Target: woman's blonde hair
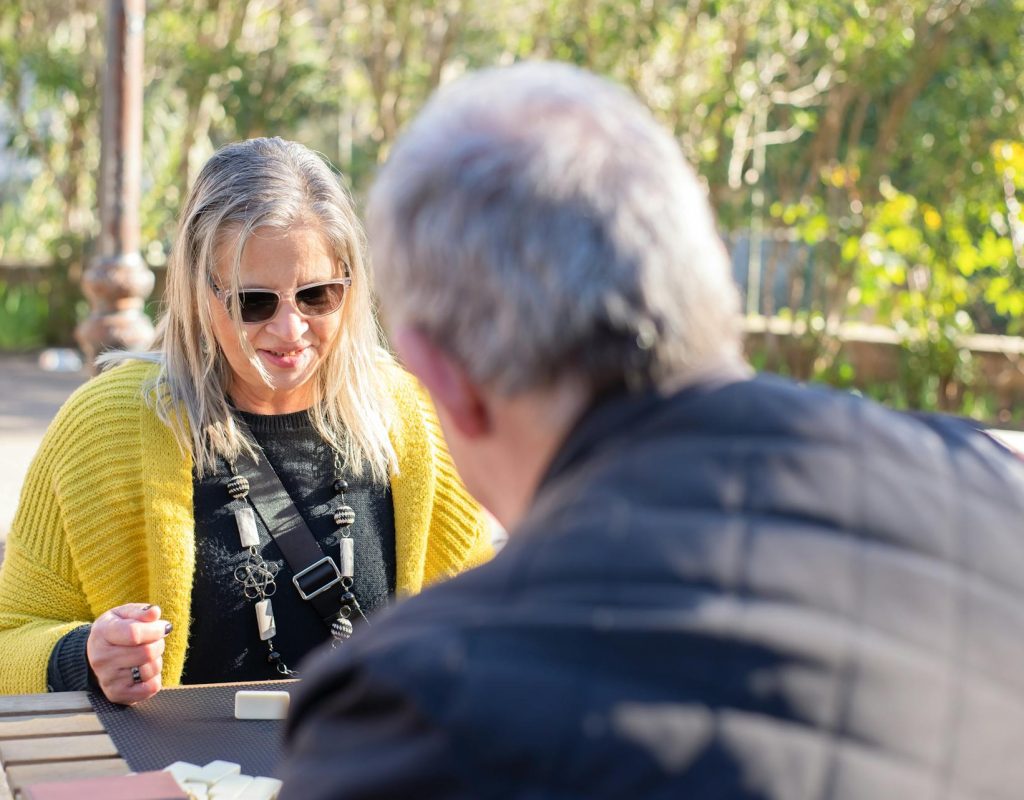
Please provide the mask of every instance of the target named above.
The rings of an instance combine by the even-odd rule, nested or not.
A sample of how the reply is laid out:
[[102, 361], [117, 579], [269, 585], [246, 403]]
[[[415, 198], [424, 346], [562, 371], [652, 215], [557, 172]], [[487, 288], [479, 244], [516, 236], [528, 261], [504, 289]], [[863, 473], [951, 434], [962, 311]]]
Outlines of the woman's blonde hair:
[[[381, 344], [381, 333], [373, 312], [371, 282], [364, 258], [365, 238], [348, 195], [325, 160], [304, 146], [277, 138], [258, 138], [229, 145], [217, 151], [203, 167], [186, 201], [168, 263], [163, 308], [150, 358], [162, 364], [153, 385], [146, 387], [146, 399], [192, 457], [198, 476], [215, 472], [217, 455], [234, 462], [243, 452], [256, 457], [253, 446], [236, 427], [226, 392], [231, 370], [213, 335], [210, 285], [215, 276], [218, 246], [229, 242], [235, 246], [228, 290], [239, 290], [239, 260], [249, 236], [258, 228], [267, 227], [284, 231], [295, 225], [316, 224], [336, 257], [336, 275], [352, 277], [343, 305], [340, 331], [314, 377], [314, 402], [309, 412], [315, 429], [357, 475], [368, 462], [373, 478], [383, 483], [398, 464], [388, 434], [393, 408], [384, 378], [394, 362]], [[229, 312], [245, 352], [269, 386], [272, 382], [245, 336], [235, 308]], [[139, 354], [119, 353], [105, 357], [106, 362], [137, 358]]]

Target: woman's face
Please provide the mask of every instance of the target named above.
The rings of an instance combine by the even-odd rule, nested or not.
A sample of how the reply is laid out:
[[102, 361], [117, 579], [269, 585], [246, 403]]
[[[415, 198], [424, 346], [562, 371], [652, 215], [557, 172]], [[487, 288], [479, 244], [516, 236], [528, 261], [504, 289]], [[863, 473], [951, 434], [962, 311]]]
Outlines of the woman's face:
[[[313, 404], [314, 377], [336, 340], [340, 329], [342, 308], [322, 316], [305, 316], [299, 311], [291, 294], [299, 287], [337, 278], [336, 261], [325, 238], [317, 227], [306, 224], [284, 229], [263, 227], [255, 229], [246, 242], [240, 261], [239, 290], [270, 289], [283, 294], [273, 317], [262, 323], [242, 323], [243, 333], [272, 380], [273, 388], [267, 385], [244, 351], [224, 302], [210, 288], [214, 336], [230, 367], [231, 377], [227, 392], [235, 406], [241, 410], [260, 414], [284, 414], [307, 409]], [[229, 236], [217, 252], [214, 281], [225, 292], [230, 292], [231, 265], [234, 257], [234, 240]]]

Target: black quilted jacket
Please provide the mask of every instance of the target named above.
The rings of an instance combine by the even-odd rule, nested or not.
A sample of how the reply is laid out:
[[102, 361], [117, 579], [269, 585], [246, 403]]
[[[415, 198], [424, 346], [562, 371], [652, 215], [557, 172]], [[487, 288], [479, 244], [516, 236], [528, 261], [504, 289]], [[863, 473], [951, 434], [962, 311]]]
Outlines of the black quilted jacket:
[[586, 414], [553, 463], [529, 517], [495, 561], [408, 602], [308, 672], [289, 725], [285, 797], [307, 800], [374, 797], [661, 798], [769, 798], [779, 800], [1024, 798], [1024, 465], [983, 435], [950, 420], [909, 418], [854, 397], [761, 377], [750, 381], [689, 389], [671, 397], [617, 397]]

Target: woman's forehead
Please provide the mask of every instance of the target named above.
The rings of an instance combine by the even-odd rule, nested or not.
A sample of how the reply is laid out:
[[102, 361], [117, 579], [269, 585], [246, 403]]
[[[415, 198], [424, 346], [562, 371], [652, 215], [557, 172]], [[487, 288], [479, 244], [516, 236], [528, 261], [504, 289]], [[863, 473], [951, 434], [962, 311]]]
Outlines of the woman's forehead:
[[262, 281], [262, 285], [270, 287], [279, 282], [287, 284], [305, 283], [334, 277], [340, 270], [340, 260], [320, 226], [304, 223], [285, 228], [264, 226], [255, 229], [242, 241], [239, 232], [224, 237], [217, 248], [214, 270], [222, 280], [229, 280], [237, 258], [240, 282], [249, 284]]

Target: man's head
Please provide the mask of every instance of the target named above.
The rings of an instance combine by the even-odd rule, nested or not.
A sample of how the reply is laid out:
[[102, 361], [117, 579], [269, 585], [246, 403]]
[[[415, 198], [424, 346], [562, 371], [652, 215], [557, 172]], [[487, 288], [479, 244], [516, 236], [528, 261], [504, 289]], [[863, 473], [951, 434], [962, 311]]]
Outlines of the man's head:
[[[623, 89], [567, 65], [531, 63], [474, 74], [437, 93], [398, 143], [372, 191], [368, 218], [371, 244], [384, 315], [400, 353], [431, 390], [445, 421], [446, 397], [419, 368], [422, 343], [449, 358], [454, 372], [442, 381], [482, 390], [486, 400], [517, 398], [573, 385], [589, 395], [610, 386], [646, 387], [685, 381], [688, 374], [739, 358], [738, 302], [727, 261], [703, 190], [672, 137]], [[479, 426], [460, 424], [458, 409], [445, 428], [473, 439]], [[453, 442], [453, 454], [459, 459], [464, 443]]]

